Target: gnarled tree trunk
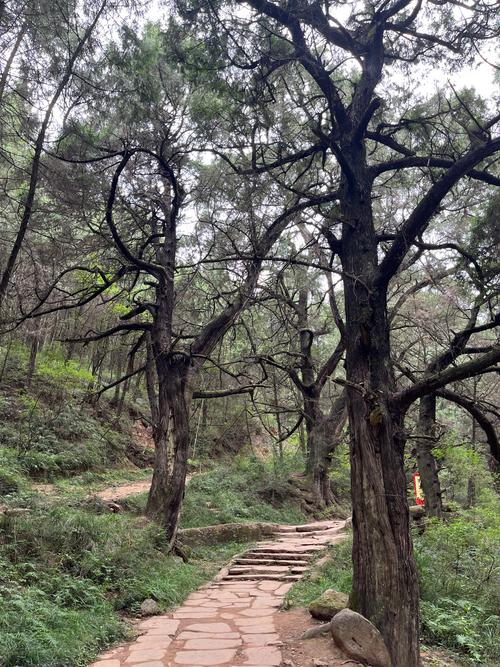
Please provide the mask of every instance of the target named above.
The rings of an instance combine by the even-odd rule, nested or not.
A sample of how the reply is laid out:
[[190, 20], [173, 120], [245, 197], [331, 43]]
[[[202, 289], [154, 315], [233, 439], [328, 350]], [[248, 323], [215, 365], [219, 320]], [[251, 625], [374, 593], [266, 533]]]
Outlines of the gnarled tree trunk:
[[381, 632], [396, 667], [419, 667], [419, 618], [418, 585], [411, 541], [403, 457], [404, 449], [403, 414], [390, 404], [390, 394], [395, 387], [390, 358], [389, 327], [387, 319], [386, 290], [375, 283], [378, 268], [377, 243], [370, 205], [371, 189], [363, 169], [365, 158], [361, 147], [356, 151], [350, 148], [349, 164], [356, 170], [355, 179], [343, 177], [341, 203], [343, 222], [343, 237], [342, 258], [346, 316], [346, 353], [347, 397], [350, 435], [351, 487], [353, 511], [353, 584], [351, 602], [353, 608], [371, 620]]

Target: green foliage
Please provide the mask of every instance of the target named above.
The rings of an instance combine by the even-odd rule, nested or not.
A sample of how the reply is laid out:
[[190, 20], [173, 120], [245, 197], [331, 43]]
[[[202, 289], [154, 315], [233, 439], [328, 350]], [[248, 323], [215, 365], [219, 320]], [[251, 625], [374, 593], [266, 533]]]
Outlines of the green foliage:
[[429, 522], [424, 533], [415, 537], [415, 550], [421, 586], [423, 636], [427, 641], [440, 644], [460, 653], [475, 664], [495, 664], [500, 658], [495, 638], [500, 630], [500, 618], [497, 613], [500, 607], [500, 521], [496, 512], [486, 508], [467, 512], [447, 523], [435, 521]]
[[291, 497], [289, 484], [283, 476], [275, 476], [269, 467], [262, 461], [256, 458], [237, 457], [232, 465], [221, 465], [212, 471], [195, 476], [188, 485], [181, 517], [182, 527], [197, 527], [220, 523], [260, 521], [299, 523], [305, 520], [305, 516], [297, 501]]
[[0, 461], [0, 497], [6, 496], [12, 494], [17, 493], [22, 485], [23, 481], [20, 475], [10, 469], [3, 466]]
[[100, 602], [93, 604], [91, 608], [82, 608], [78, 609], [63, 607], [47, 593], [34, 587], [29, 588], [0, 597], [0, 651], [2, 667], [61, 667], [86, 665], [97, 654], [98, 650], [125, 636], [125, 627], [113, 612], [110, 604]]
[[122, 422], [121, 430], [113, 424], [111, 415], [105, 415], [105, 404], [99, 412], [83, 400], [92, 376], [84, 369], [79, 369], [75, 362], [65, 362], [60, 347], [49, 348], [38, 356], [37, 369], [31, 388], [23, 388], [24, 378], [19, 373], [19, 366], [27, 364], [27, 349], [20, 345], [11, 347], [4, 371], [4, 380], [0, 397], [0, 468], [5, 460], [9, 459], [8, 468], [27, 475], [48, 480], [64, 475], [70, 475], [86, 470], [107, 468], [123, 460], [126, 438], [126, 420]]

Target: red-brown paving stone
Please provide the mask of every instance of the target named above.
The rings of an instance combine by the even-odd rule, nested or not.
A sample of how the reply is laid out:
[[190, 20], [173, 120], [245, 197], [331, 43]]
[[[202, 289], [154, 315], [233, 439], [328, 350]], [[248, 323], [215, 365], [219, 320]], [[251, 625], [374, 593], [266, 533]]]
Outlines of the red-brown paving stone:
[[153, 649], [149, 649], [133, 648], [130, 652], [129, 657], [124, 661], [127, 663], [135, 663], [133, 664], [154, 660], [160, 660], [164, 658], [165, 654], [165, 650]]
[[168, 618], [162, 617], [157, 617], [141, 622], [138, 626], [138, 630], [146, 630], [149, 632], [153, 630], [156, 632], [158, 630], [167, 635], [175, 635], [178, 629], [179, 625], [179, 621]]
[[[294, 583], [279, 578], [297, 567], [291, 561], [283, 565], [279, 563], [250, 566], [254, 579], [233, 580], [230, 576], [249, 568], [243, 564], [230, 563], [224, 574], [213, 582], [190, 594], [183, 605], [171, 614], [148, 619], [138, 624], [139, 637], [132, 643], [105, 653], [91, 667], [277, 667], [282, 660], [280, 635], [275, 630], [274, 619], [285, 595]], [[309, 526], [307, 532], [288, 532], [271, 543], [260, 543], [248, 553], [247, 558], [272, 561], [274, 553], [278, 560], [288, 560], [288, 555], [296, 554], [308, 560], [327, 543], [339, 539], [338, 524], [322, 523], [319, 535]]]
[[204, 650], [223, 649], [236, 648], [240, 646], [242, 642], [241, 638], [233, 639], [223, 639], [215, 638], [211, 639], [207, 638], [201, 638], [197, 639], [190, 639], [185, 642], [184, 649], [189, 650]]
[[204, 638], [213, 639], [237, 639], [241, 636], [239, 632], [217, 633], [206, 633], [186, 631], [182, 631], [176, 638], [178, 640], [183, 640]]
[[257, 626], [248, 626], [240, 628], [242, 634], [264, 634], [276, 631], [273, 625], [259, 625]]
[[221, 633], [230, 632], [231, 630], [230, 626], [226, 623], [210, 623], [200, 623], [190, 624], [182, 629], [187, 630], [194, 632], [200, 632]]
[[140, 636], [136, 640], [136, 644], [144, 649], [154, 647], [160, 649], [165, 649], [169, 646], [172, 641], [171, 637], [161, 637], [157, 635], [152, 635], [148, 634]]
[[182, 665], [214, 666], [223, 665], [234, 658], [236, 651], [234, 650], [216, 650], [204, 651], [178, 651], [174, 659], [175, 663]]
[[280, 587], [280, 583], [279, 582], [269, 581], [264, 581], [258, 585], [258, 589], [262, 590], [263, 591], [274, 591]]
[[250, 627], [267, 625], [273, 623], [273, 618], [267, 618], [263, 619], [259, 617], [260, 618], [248, 618], [238, 617], [235, 621], [236, 625], [243, 627]]
[[263, 616], [271, 616], [275, 613], [273, 609], [255, 609], [252, 608], [244, 610], [240, 612], [242, 616], [249, 617], [255, 617], [260, 618]]

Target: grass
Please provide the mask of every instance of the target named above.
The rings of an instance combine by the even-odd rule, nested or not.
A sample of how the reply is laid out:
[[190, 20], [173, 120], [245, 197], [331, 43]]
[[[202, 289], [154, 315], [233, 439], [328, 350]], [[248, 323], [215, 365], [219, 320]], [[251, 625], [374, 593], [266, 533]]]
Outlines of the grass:
[[160, 528], [137, 517], [112, 514], [95, 515], [81, 509], [52, 504], [33, 506], [29, 512], [2, 517], [0, 528], [0, 667], [76, 667], [87, 664], [104, 648], [128, 635], [129, 629], [121, 617], [137, 614], [142, 601], [147, 598], [155, 598], [161, 610], [167, 610], [181, 603], [189, 593], [211, 578], [224, 563], [243, 548], [239, 543], [192, 550], [190, 562], [185, 563], [166, 554], [166, 545]]

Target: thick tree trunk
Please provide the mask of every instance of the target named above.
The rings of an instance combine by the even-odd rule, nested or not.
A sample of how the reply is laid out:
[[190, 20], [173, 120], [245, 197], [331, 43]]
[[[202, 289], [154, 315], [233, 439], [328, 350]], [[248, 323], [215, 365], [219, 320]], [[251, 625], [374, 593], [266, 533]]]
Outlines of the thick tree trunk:
[[433, 517], [442, 518], [443, 514], [440, 481], [438, 474], [438, 468], [436, 460], [433, 454], [433, 450], [435, 443], [436, 413], [436, 398], [433, 394], [420, 398], [418, 429], [418, 437], [416, 443], [417, 460], [425, 501], [425, 506], [427, 514]]
[[382, 634], [393, 661], [393, 667], [416, 667], [420, 664], [418, 584], [412, 549], [403, 457], [404, 451], [403, 418], [389, 403], [389, 394], [395, 389], [390, 356], [389, 330], [385, 290], [378, 291], [373, 282], [378, 268], [376, 235], [370, 206], [371, 186], [363, 170], [365, 158], [361, 147], [347, 156], [355, 175], [343, 178], [341, 198], [341, 213], [343, 217], [343, 233], [342, 258], [346, 317], [346, 357], [347, 395], [350, 435], [351, 485], [353, 512], [353, 583], [351, 602], [353, 608], [372, 621]]

